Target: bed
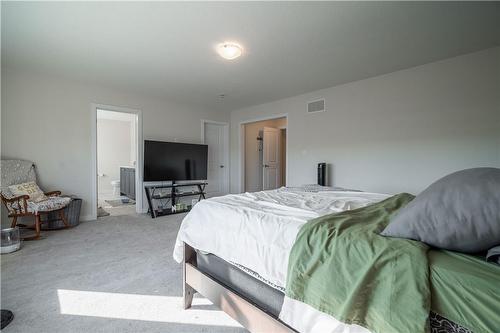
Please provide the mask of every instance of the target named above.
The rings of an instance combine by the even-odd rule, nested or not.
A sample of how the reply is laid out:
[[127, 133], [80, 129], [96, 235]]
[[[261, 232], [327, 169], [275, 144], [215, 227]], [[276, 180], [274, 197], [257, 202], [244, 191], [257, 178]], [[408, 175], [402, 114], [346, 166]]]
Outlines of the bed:
[[[309, 188], [282, 188], [277, 190], [226, 196], [202, 201], [187, 215], [180, 228], [174, 252], [174, 259], [184, 264], [184, 282], [185, 308], [189, 307], [194, 293], [198, 291], [250, 330], [256, 332], [327, 332], [371, 332], [365, 328], [354, 324], [345, 324], [328, 315], [285, 296], [285, 288], [289, 253], [302, 226], [310, 220], [333, 213], [356, 209], [387, 199], [388, 195], [339, 189]], [[492, 332], [500, 327], [500, 321], [495, 315], [500, 299], [490, 288], [498, 288], [499, 267], [476, 258], [443, 251], [431, 251], [429, 256], [432, 299], [430, 319], [432, 332]], [[466, 286], [467, 302], [455, 297], [458, 286]], [[448, 284], [451, 276], [456, 280]], [[472, 264], [475, 270], [467, 269]]]

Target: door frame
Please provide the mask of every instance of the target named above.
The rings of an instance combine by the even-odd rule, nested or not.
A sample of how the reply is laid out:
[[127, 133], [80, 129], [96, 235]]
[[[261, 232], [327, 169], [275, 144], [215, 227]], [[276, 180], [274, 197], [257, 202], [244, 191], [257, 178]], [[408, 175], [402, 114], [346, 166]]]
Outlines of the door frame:
[[91, 183], [91, 217], [93, 220], [97, 219], [97, 195], [98, 197], [97, 178], [97, 110], [100, 109], [104, 110], [131, 114], [135, 114], [137, 116], [136, 129], [136, 143], [135, 141], [137, 157], [135, 177], [136, 193], [136, 213], [142, 213], [143, 199], [142, 189], [143, 179], [143, 135], [142, 114], [141, 110], [118, 106], [94, 103], [91, 103], [91, 179], [94, 179]]
[[211, 124], [220, 125], [225, 127], [224, 132], [225, 147], [224, 152], [224, 163], [225, 167], [224, 178], [224, 194], [229, 194], [230, 190], [230, 183], [229, 185], [230, 177], [230, 165], [229, 151], [230, 147], [229, 136], [229, 130], [230, 124], [227, 122], [223, 122], [204, 119], [201, 119], [201, 140], [202, 144], [205, 144], [205, 124]]
[[286, 145], [286, 155], [287, 157], [285, 163], [286, 170], [285, 173], [285, 186], [288, 186], [289, 176], [289, 120], [288, 113], [266, 116], [254, 118], [249, 120], [241, 121], [238, 126], [239, 136], [239, 169], [238, 167], [239, 175], [238, 192], [241, 193], [245, 190], [245, 131], [245, 125], [251, 123], [262, 121], [282, 118], [286, 119], [287, 126], [283, 128], [287, 128]]

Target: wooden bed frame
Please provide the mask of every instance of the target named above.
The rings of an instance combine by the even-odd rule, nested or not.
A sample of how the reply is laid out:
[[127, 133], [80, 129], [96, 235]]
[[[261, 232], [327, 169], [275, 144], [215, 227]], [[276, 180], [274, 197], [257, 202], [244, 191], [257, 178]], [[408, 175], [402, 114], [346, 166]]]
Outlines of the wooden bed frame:
[[[272, 315], [264, 311], [250, 301], [227, 287], [222, 283], [201, 271], [197, 266], [197, 254], [194, 248], [184, 243], [183, 278], [183, 287], [184, 309], [190, 309], [194, 295], [197, 291], [251, 332], [278, 333], [290, 332], [299, 333], [295, 330], [277, 319]], [[469, 330], [439, 315], [433, 314], [438, 317], [436, 320], [439, 327], [435, 328], [441, 332], [441, 329], [445, 327], [455, 332], [455, 329], [464, 329], [464, 332], [469, 332]], [[444, 319], [444, 324], [440, 322]]]
[[274, 332], [278, 333], [285, 332], [297, 332], [271, 315], [262, 310], [241, 296], [231, 290], [216, 280], [199, 270], [197, 266], [197, 255], [195, 249], [184, 243], [183, 282], [184, 309], [188, 309], [191, 307], [194, 294], [198, 292], [205, 297], [251, 332]]

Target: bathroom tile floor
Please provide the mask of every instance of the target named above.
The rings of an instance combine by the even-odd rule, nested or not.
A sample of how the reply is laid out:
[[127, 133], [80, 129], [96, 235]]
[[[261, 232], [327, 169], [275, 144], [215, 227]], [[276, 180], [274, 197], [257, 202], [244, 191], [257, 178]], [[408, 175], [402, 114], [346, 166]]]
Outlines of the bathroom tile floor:
[[136, 205], [126, 205], [114, 207], [105, 201], [108, 200], [112, 200], [125, 199], [125, 196], [116, 196], [112, 194], [102, 193], [98, 193], [98, 206], [101, 207], [112, 216], [132, 215], [135, 214]]

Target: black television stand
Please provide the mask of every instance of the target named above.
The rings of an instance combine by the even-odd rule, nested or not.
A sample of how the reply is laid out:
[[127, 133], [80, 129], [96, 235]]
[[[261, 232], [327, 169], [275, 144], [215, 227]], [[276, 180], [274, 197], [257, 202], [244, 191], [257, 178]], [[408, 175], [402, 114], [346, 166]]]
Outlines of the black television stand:
[[[160, 216], [175, 214], [189, 211], [191, 207], [187, 209], [181, 210], [177, 210], [173, 212], [171, 208], [161, 210], [155, 209], [153, 204], [154, 200], [168, 199], [171, 200], [171, 205], [172, 207], [176, 205], [176, 199], [181, 197], [192, 196], [199, 196], [199, 200], [205, 199], [205, 188], [208, 182], [200, 182], [182, 183], [180, 184], [173, 182], [167, 185], [145, 185], [145, 191], [148, 203], [149, 212], [152, 218]], [[180, 192], [176, 190], [183, 187], [197, 187], [197, 191], [185, 192]], [[169, 193], [154, 193], [161, 189], [169, 189], [170, 189]]]

